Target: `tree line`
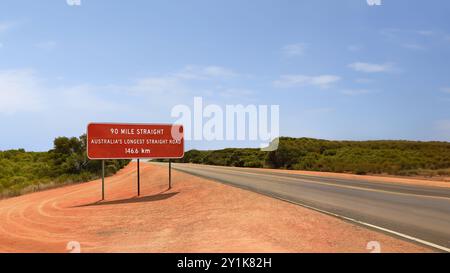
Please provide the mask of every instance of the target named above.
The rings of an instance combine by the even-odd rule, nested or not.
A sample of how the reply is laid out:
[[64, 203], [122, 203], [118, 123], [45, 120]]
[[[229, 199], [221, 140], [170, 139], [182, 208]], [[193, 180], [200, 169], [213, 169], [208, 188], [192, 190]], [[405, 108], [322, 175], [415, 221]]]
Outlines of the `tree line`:
[[427, 176], [450, 175], [450, 142], [429, 142], [394, 140], [364, 141], [336, 141], [308, 138], [300, 138], [280, 137], [278, 149], [274, 151], [264, 152], [259, 149], [237, 149], [233, 148], [207, 151], [192, 150], [185, 153], [185, 157], [177, 162], [243, 167], [272, 168], [283, 169], [318, 171], [363, 174], [418, 175]]
[[[450, 142], [430, 142], [391, 140], [367, 141], [336, 141], [308, 138], [299, 138], [281, 137], [279, 141], [278, 150], [267, 152], [251, 148], [232, 148], [206, 151], [192, 150], [186, 152], [184, 158], [173, 161], [176, 162], [242, 167], [288, 169], [363, 174], [377, 174], [435, 176], [450, 176]], [[101, 160], [88, 160], [86, 152], [86, 135], [77, 138], [59, 137], [54, 140], [54, 148], [47, 152], [28, 152], [22, 149], [0, 151], [0, 197], [12, 196], [62, 184], [94, 180], [101, 176]], [[112, 175], [128, 164], [130, 160], [105, 160], [105, 172], [107, 176]]]
[[[87, 143], [86, 134], [79, 137], [59, 137], [54, 140], [53, 149], [47, 152], [28, 152], [23, 149], [0, 151], [0, 197], [12, 196], [45, 188], [56, 186], [59, 184], [90, 181], [101, 177], [101, 161], [95, 160], [88, 160], [86, 152]], [[109, 176], [114, 174], [129, 163], [129, 160], [105, 160], [105, 175]]]

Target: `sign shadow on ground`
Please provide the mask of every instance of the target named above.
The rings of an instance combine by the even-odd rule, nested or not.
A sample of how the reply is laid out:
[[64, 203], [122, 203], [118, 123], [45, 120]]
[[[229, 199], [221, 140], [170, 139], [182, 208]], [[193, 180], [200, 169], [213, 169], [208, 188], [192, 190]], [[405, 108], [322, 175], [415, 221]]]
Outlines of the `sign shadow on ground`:
[[175, 192], [171, 193], [162, 193], [154, 195], [147, 196], [141, 197], [134, 197], [125, 199], [108, 201], [96, 201], [98, 202], [83, 205], [75, 206], [78, 207], [99, 206], [108, 205], [129, 204], [134, 203], [152, 202], [164, 200], [168, 199], [178, 194], [180, 192]]

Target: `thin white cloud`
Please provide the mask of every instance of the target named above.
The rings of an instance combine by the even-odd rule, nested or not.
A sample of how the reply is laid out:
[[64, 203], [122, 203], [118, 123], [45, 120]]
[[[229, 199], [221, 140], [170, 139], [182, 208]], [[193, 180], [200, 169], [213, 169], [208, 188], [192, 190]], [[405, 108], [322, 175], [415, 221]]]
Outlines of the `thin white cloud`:
[[203, 66], [189, 65], [184, 67], [181, 71], [174, 73], [173, 77], [180, 79], [191, 80], [203, 80], [215, 78], [230, 78], [238, 75], [230, 69], [224, 67], [212, 65], [213, 66]]
[[52, 102], [60, 101], [63, 107], [77, 110], [90, 111], [114, 112], [125, 107], [120, 101], [114, 101], [102, 98], [100, 95], [103, 93], [107, 93], [111, 94], [115, 92], [115, 87], [111, 86], [78, 85], [74, 86], [64, 87], [56, 89], [57, 96], [56, 94], [54, 98], [52, 98]]
[[416, 32], [420, 35], [425, 36], [431, 36], [435, 34], [436, 33], [432, 30], [419, 30]]
[[282, 50], [283, 54], [284, 54], [291, 57], [300, 56], [304, 54], [307, 47], [308, 46], [304, 43], [298, 43], [294, 44], [290, 44], [283, 47]]
[[13, 22], [0, 22], [0, 33], [3, 33], [8, 31], [14, 27], [15, 23]]
[[110, 94], [114, 91], [112, 87], [106, 86], [77, 85], [73, 86], [50, 87], [40, 78], [36, 74], [33, 70], [25, 69], [20, 70], [0, 70], [0, 114], [11, 115], [19, 113], [27, 113], [31, 112], [38, 113], [51, 113], [55, 115], [65, 114], [71, 109], [79, 109], [96, 112], [101, 111], [108, 111], [113, 112], [117, 110], [120, 105], [108, 99], [108, 96], [101, 96], [102, 92]]
[[54, 49], [57, 45], [58, 44], [54, 41], [42, 41], [44, 42], [40, 42], [35, 45], [37, 48], [45, 50], [50, 50]]
[[236, 73], [230, 69], [218, 66], [207, 66], [203, 68], [202, 71], [205, 76], [214, 77], [222, 77], [226, 78], [227, 77], [231, 77], [236, 76]]
[[38, 79], [31, 70], [0, 70], [0, 114], [13, 114], [17, 112], [30, 112], [37, 111], [43, 108], [43, 101], [40, 95], [42, 92]]
[[374, 80], [369, 78], [358, 78], [354, 80], [356, 83], [365, 84], [369, 84], [374, 82]]
[[[36, 111], [47, 113], [55, 108], [63, 112], [69, 109], [81, 109], [86, 112], [85, 114], [101, 112], [109, 113], [124, 109], [128, 106], [138, 105], [147, 109], [164, 108], [186, 100], [194, 95], [206, 95], [206, 90], [216, 90], [211, 88], [209, 80], [214, 79], [214, 85], [220, 80], [227, 80], [230, 76], [238, 75], [231, 70], [218, 66], [188, 66], [175, 73], [159, 76], [142, 77], [123, 85], [111, 85], [105, 86], [88, 84], [64, 86], [64, 83], [58, 82], [62, 86], [50, 87], [31, 70], [0, 70], [0, 115]], [[213, 95], [224, 97], [229, 97], [241, 95], [251, 95], [246, 89], [234, 89], [226, 86]], [[127, 96], [123, 97], [124, 92]]]
[[306, 86], [314, 86], [322, 88], [327, 88], [334, 83], [338, 82], [341, 78], [335, 75], [321, 75], [317, 76], [297, 75], [282, 75], [279, 79], [274, 81], [273, 85], [278, 88], [286, 88]]
[[407, 49], [416, 50], [424, 50], [426, 49], [425, 46], [419, 44], [413, 43], [406, 43], [408, 44], [403, 44], [402, 46]]
[[361, 62], [354, 62], [356, 63], [349, 64], [348, 67], [358, 72], [371, 73], [373, 73], [390, 72], [394, 70], [394, 66], [393, 63], [388, 63], [380, 64]]
[[341, 93], [345, 95], [352, 96], [367, 94], [371, 93], [371, 90], [365, 89], [346, 89], [341, 91]]
[[396, 38], [402, 31], [401, 29], [393, 28], [385, 28], [380, 30], [380, 34], [390, 39]]
[[320, 114], [328, 114], [336, 111], [336, 109], [329, 107], [323, 107], [319, 108], [316, 108], [308, 109], [305, 111], [303, 111], [307, 114], [317, 115]]
[[436, 35], [434, 34], [438, 34], [438, 31], [430, 30], [416, 30], [408, 29], [390, 28], [386, 28], [381, 30], [380, 29], [381, 36], [382, 35], [388, 38], [403, 38], [409, 36], [409, 37], [414, 36], [426, 36], [430, 37]]
[[354, 51], [353, 52], [359, 51], [363, 49], [363, 46], [361, 45], [350, 45], [346, 48], [350, 51]]
[[192, 88], [191, 86], [194, 81], [195, 83], [202, 82], [208, 82], [212, 80], [216, 81], [227, 80], [238, 75], [237, 73], [230, 69], [224, 67], [212, 65], [210, 66], [202, 66], [188, 65], [179, 71], [167, 75], [159, 76], [151, 76], [138, 79], [129, 86], [123, 88], [124, 90], [128, 90], [135, 94], [151, 94], [152, 96], [161, 95], [160, 99], [167, 99], [171, 97], [180, 97], [189, 93], [194, 93], [198, 94], [202, 90]]
[[132, 84], [130, 86], [124, 87], [124, 90], [130, 91], [135, 94], [141, 95], [144, 94], [148, 94], [153, 96], [158, 94], [159, 95], [163, 95], [167, 97], [178, 94], [179, 95], [186, 93], [188, 89], [183, 82], [183, 81], [176, 77], [164, 76], [159, 77], [155, 76], [153, 77], [147, 77], [141, 78], [137, 80]]
[[417, 34], [426, 38], [431, 39], [442, 39], [445, 41], [450, 41], [450, 35], [444, 31], [432, 30], [420, 30], [415, 32], [417, 33]]
[[450, 87], [445, 87], [441, 88], [441, 90], [442, 92], [450, 94]]
[[[410, 49], [415, 50], [420, 50], [427, 49], [440, 40], [450, 41], [450, 35], [444, 31], [438, 30], [422, 29], [424, 30], [401, 29], [391, 28], [388, 28], [380, 30], [380, 34], [392, 42], [399, 46]], [[421, 44], [415, 43], [411, 43], [411, 41], [416, 41], [421, 40]]]
[[242, 88], [230, 88], [223, 90], [219, 90], [218, 93], [221, 97], [226, 98], [242, 98], [250, 96], [254, 94], [253, 90]]

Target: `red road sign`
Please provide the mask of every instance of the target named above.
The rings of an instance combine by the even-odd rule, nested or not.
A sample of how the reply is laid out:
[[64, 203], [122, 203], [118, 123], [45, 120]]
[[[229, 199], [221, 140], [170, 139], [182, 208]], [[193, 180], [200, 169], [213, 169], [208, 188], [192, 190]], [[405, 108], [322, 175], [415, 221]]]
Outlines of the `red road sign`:
[[182, 158], [184, 155], [184, 147], [183, 126], [170, 124], [126, 124], [104, 123], [90, 123], [87, 127], [87, 154], [89, 159], [144, 159], [167, 158]]

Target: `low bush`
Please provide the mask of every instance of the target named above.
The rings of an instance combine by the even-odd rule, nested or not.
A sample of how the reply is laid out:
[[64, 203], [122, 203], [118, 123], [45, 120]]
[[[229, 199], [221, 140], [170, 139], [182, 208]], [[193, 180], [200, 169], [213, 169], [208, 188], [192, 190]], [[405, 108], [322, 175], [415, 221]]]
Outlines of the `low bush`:
[[261, 167], [287, 169], [351, 173], [362, 174], [422, 175], [427, 176], [450, 175], [450, 142], [430, 142], [390, 140], [368, 141], [335, 141], [307, 138], [298, 138], [280, 137], [278, 149], [270, 152], [264, 152], [258, 149], [229, 149], [206, 151], [192, 150], [185, 153], [185, 158], [176, 161], [178, 162], [243, 167]]
[[[86, 136], [84, 135], [78, 138], [57, 137], [54, 141], [54, 148], [47, 152], [27, 152], [23, 149], [0, 151], [0, 197], [14, 196], [25, 192], [29, 192], [45, 188], [45, 185], [54, 185], [89, 181], [101, 177], [101, 161], [92, 161], [87, 158], [86, 151]], [[105, 175], [112, 175], [125, 166], [131, 161], [127, 160], [108, 160], [104, 162], [106, 166]]]

